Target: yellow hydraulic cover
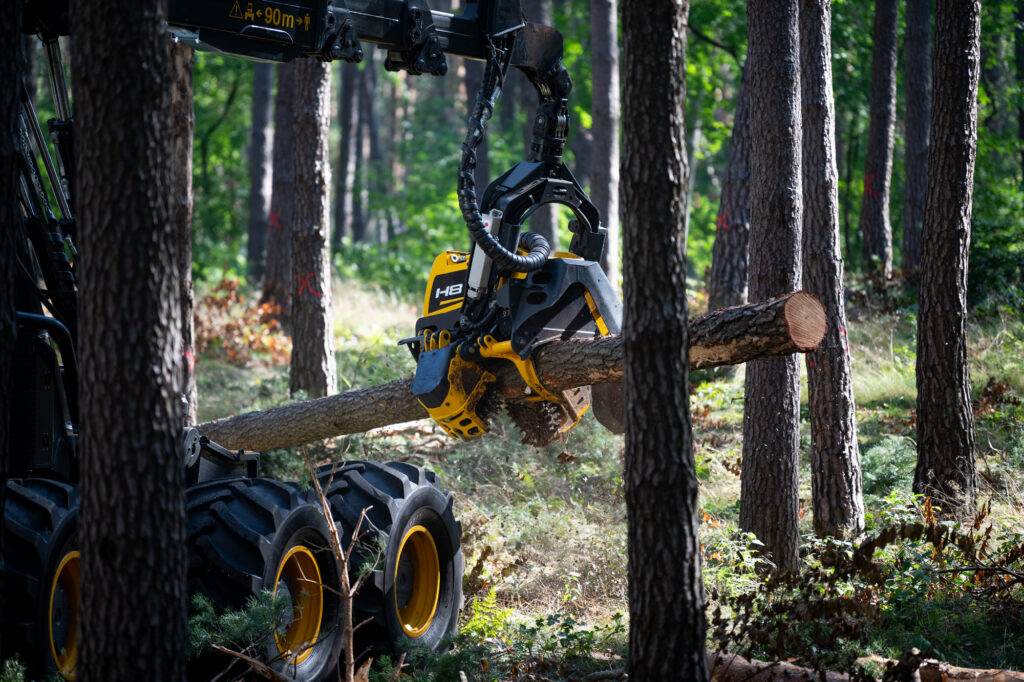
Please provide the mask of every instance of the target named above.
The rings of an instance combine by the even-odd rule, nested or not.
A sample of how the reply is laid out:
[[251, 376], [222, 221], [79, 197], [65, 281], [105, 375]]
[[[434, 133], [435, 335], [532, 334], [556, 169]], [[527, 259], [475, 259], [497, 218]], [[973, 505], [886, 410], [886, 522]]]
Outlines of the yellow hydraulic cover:
[[450, 312], [458, 309], [461, 305], [466, 293], [466, 282], [468, 274], [468, 253], [453, 251], [444, 251], [436, 257], [431, 269], [425, 294], [423, 312], [424, 317]]

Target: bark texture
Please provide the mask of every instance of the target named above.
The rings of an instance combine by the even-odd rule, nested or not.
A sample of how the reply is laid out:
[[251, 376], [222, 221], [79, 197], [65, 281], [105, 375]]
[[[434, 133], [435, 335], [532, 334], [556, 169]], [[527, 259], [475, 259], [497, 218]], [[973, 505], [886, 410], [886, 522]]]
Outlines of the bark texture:
[[857, 442], [853, 391], [847, 341], [843, 278], [843, 262], [839, 246], [838, 183], [835, 137], [835, 119], [831, 63], [831, 0], [800, 0], [803, 226], [802, 235], [803, 286], [825, 304], [828, 323], [825, 341], [806, 356], [808, 379], [810, 424], [812, 440], [811, 473], [814, 527], [818, 536], [851, 537], [860, 533], [865, 525], [860, 458]]
[[291, 271], [291, 236], [293, 221], [295, 182], [294, 184], [294, 140], [292, 123], [294, 111], [296, 62], [277, 65], [277, 92], [275, 97], [271, 207], [267, 229], [266, 267], [263, 285], [262, 301], [273, 303], [280, 307], [282, 320], [289, 324], [291, 307], [292, 278]]
[[706, 630], [697, 511], [697, 489], [688, 398], [688, 338], [686, 289], [685, 228], [687, 171], [684, 139], [686, 23], [689, 0], [659, 0], [623, 5], [624, 111], [622, 181], [625, 321], [623, 331], [626, 440], [624, 484], [627, 509], [629, 610], [629, 677], [636, 680], [707, 679], [704, 652]]
[[[801, 234], [800, 160], [801, 138], [797, 0], [750, 0], [747, 11], [749, 43], [748, 60], [750, 94], [751, 180], [751, 211], [749, 296], [756, 301], [799, 289], [801, 278], [800, 240]], [[778, 357], [747, 363], [743, 431], [740, 528], [757, 534], [778, 566], [792, 566], [798, 561], [798, 523], [799, 365], [796, 357]]]
[[263, 276], [272, 186], [272, 134], [271, 119], [273, 88], [273, 64], [257, 62], [253, 66], [252, 121], [249, 150], [250, 189], [249, 204], [248, 248], [247, 255], [249, 276], [255, 282], [259, 282]]
[[924, 218], [927, 183], [927, 168], [932, 89], [931, 84], [931, 0], [907, 0], [904, 56], [905, 112], [905, 177], [901, 266], [905, 274], [915, 273], [919, 267], [921, 256], [921, 231]]
[[[17, 267], [17, 243], [21, 238], [21, 219], [18, 198], [18, 153], [15, 147], [18, 127], [18, 88], [24, 57], [19, 50], [13, 50], [14, 54], [0, 62], [0, 227], [0, 293], [0, 509], [5, 508], [8, 473], [9, 425], [12, 402], [11, 369], [16, 344], [17, 330], [14, 290]], [[7, 20], [0, 27], [0, 41], [6, 45], [24, 45], [20, 31], [22, 20], [22, 5], [14, 2]], [[4, 581], [3, 538], [0, 532], [0, 620], [4, 611]]]
[[196, 424], [198, 399], [195, 369], [194, 291], [192, 276], [192, 221], [193, 203], [192, 170], [193, 136], [195, 121], [193, 106], [193, 74], [194, 50], [171, 41], [172, 119], [174, 188], [172, 192], [172, 218], [177, 228], [177, 237], [180, 243], [178, 266], [181, 280], [181, 322], [183, 383], [182, 392], [185, 398], [185, 421], [190, 425]]
[[918, 456], [913, 489], [918, 493], [932, 496], [947, 509], [969, 503], [976, 486], [975, 437], [967, 362], [966, 289], [971, 228], [972, 194], [977, 137], [977, 102], [980, 44], [980, 1], [939, 0], [936, 11], [933, 108], [931, 121], [927, 202], [923, 229], [922, 274], [918, 328], [917, 383]]
[[[183, 467], [180, 460], [182, 347], [179, 262], [180, 236], [168, 190], [173, 187], [170, 70], [165, 4], [156, 0], [114, 0], [104, 3], [75, 3], [72, 8], [76, 119], [76, 163], [80, 240], [81, 301], [79, 357], [81, 361], [81, 614], [78, 676], [82, 681], [150, 679], [157, 670], [162, 680], [184, 680], [186, 659], [186, 558]], [[130, 652], [126, 651], [125, 633], [130, 633]]]
[[290, 389], [293, 394], [301, 389], [314, 398], [336, 392], [336, 373], [334, 350], [329, 238], [329, 203], [330, 171], [328, 151], [330, 65], [314, 60], [298, 60], [295, 66], [296, 91], [293, 123], [295, 190], [291, 247], [293, 280], [291, 284], [292, 301], [291, 312], [293, 346], [290, 376]]
[[[206, 423], [199, 427], [201, 432], [230, 449], [264, 450], [301, 445], [336, 436], [361, 432], [399, 422], [423, 418], [428, 415], [411, 394], [411, 378], [375, 387], [351, 390], [326, 398], [300, 402], [262, 412], [254, 412]], [[811, 350], [824, 337], [826, 325], [825, 311], [817, 299], [803, 292], [797, 292], [771, 301], [723, 310], [689, 321], [690, 370], [745, 362], [756, 358]], [[621, 382], [623, 375], [623, 343], [620, 336], [551, 344], [538, 350], [535, 365], [541, 382], [552, 391], [566, 390], [582, 385]], [[497, 378], [495, 386], [504, 401], [514, 401], [526, 397], [525, 385], [515, 370], [505, 363], [493, 368]]]
[[332, 243], [336, 246], [340, 245], [343, 238], [351, 233], [352, 199], [355, 170], [355, 146], [354, 133], [358, 125], [357, 95], [358, 75], [358, 65], [354, 63], [344, 62], [340, 65], [341, 83], [338, 117], [340, 126], [339, 157], [335, 188], [335, 212], [334, 229], [332, 233]]
[[875, 0], [873, 35], [872, 77], [869, 133], [860, 223], [864, 260], [869, 271], [877, 271], [887, 280], [892, 274], [892, 237], [889, 213], [890, 191], [896, 109], [896, 85], [898, 0]]
[[[590, 25], [592, 77], [591, 82], [592, 95], [593, 137], [587, 168], [591, 168], [590, 195], [600, 214], [607, 233], [606, 247], [601, 260], [602, 266], [611, 283], [617, 287], [619, 276], [619, 141], [620, 106], [617, 0], [590, 0]], [[576, 136], [582, 139], [581, 131], [577, 131]]]
[[744, 68], [738, 93], [726, 169], [722, 181], [722, 190], [719, 209], [716, 221], [716, 234], [712, 251], [712, 263], [708, 286], [709, 292], [709, 310], [714, 310], [747, 302], [748, 270], [749, 211], [750, 203], [749, 186], [750, 180], [749, 91], [747, 77], [749, 69]]

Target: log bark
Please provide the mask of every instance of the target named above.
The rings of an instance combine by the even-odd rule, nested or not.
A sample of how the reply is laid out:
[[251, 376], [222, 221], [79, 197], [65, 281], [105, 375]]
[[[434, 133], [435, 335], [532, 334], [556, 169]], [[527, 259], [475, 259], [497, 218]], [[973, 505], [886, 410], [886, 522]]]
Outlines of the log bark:
[[[774, 663], [749, 659], [733, 654], [710, 651], [705, 655], [710, 678], [715, 682], [773, 682], [783, 680], [824, 680], [828, 682], [846, 682], [851, 678], [843, 673], [825, 672], [823, 676], [818, 672], [789, 663], [781, 662]], [[925, 659], [917, 671], [922, 682], [953, 682], [957, 680], [971, 680], [975, 682], [1024, 682], [1024, 673], [1005, 670], [987, 670], [960, 668], [932, 659]], [[868, 659], [862, 659], [884, 664], [894, 661], [873, 656]]]
[[[390, 424], [424, 418], [428, 415], [411, 393], [412, 377], [373, 387], [350, 390], [328, 397], [294, 403], [265, 411], [248, 413], [205, 423], [198, 427], [201, 433], [230, 449], [266, 450], [301, 445], [337, 436], [363, 432]], [[753, 359], [813, 350], [824, 337], [826, 326], [825, 312], [817, 298], [805, 292], [795, 292], [773, 300], [720, 310], [689, 321], [690, 351], [689, 366], [691, 370], [746, 362]], [[539, 378], [549, 390], [559, 391], [589, 384], [618, 382], [622, 380], [622, 339], [616, 336], [554, 343], [538, 350], [535, 363]], [[506, 364], [495, 369], [496, 387], [504, 401], [514, 401], [526, 397], [526, 386], [512, 366]]]

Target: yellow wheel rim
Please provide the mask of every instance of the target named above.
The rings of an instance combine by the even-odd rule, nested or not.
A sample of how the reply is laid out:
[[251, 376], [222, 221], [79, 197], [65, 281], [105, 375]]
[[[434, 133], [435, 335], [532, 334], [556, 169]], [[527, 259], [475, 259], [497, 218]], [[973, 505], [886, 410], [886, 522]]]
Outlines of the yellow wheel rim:
[[428, 630], [436, 612], [440, 587], [440, 565], [436, 546], [432, 536], [425, 527], [416, 525], [407, 532], [401, 542], [395, 569], [395, 606], [403, 632], [410, 638], [418, 638]]
[[48, 628], [51, 652], [58, 672], [65, 679], [74, 680], [77, 661], [78, 617], [80, 586], [79, 561], [80, 554], [77, 550], [68, 553], [62, 558], [54, 575], [50, 591]]
[[282, 586], [290, 595], [292, 603], [291, 621], [283, 634], [275, 631], [275, 642], [280, 653], [287, 656], [295, 655], [291, 662], [300, 663], [306, 659], [312, 651], [312, 646], [317, 640], [322, 619], [324, 598], [320, 572], [313, 554], [305, 546], [299, 545], [289, 550], [279, 566], [274, 586], [275, 597]]

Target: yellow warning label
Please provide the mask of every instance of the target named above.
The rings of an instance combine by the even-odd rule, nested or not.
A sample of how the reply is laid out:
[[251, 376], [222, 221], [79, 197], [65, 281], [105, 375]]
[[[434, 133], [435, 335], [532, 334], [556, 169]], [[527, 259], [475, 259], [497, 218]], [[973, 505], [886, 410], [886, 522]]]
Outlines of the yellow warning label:
[[229, 14], [229, 18], [238, 19], [243, 19], [241, 12], [238, 0], [235, 0], [232, 8]]

